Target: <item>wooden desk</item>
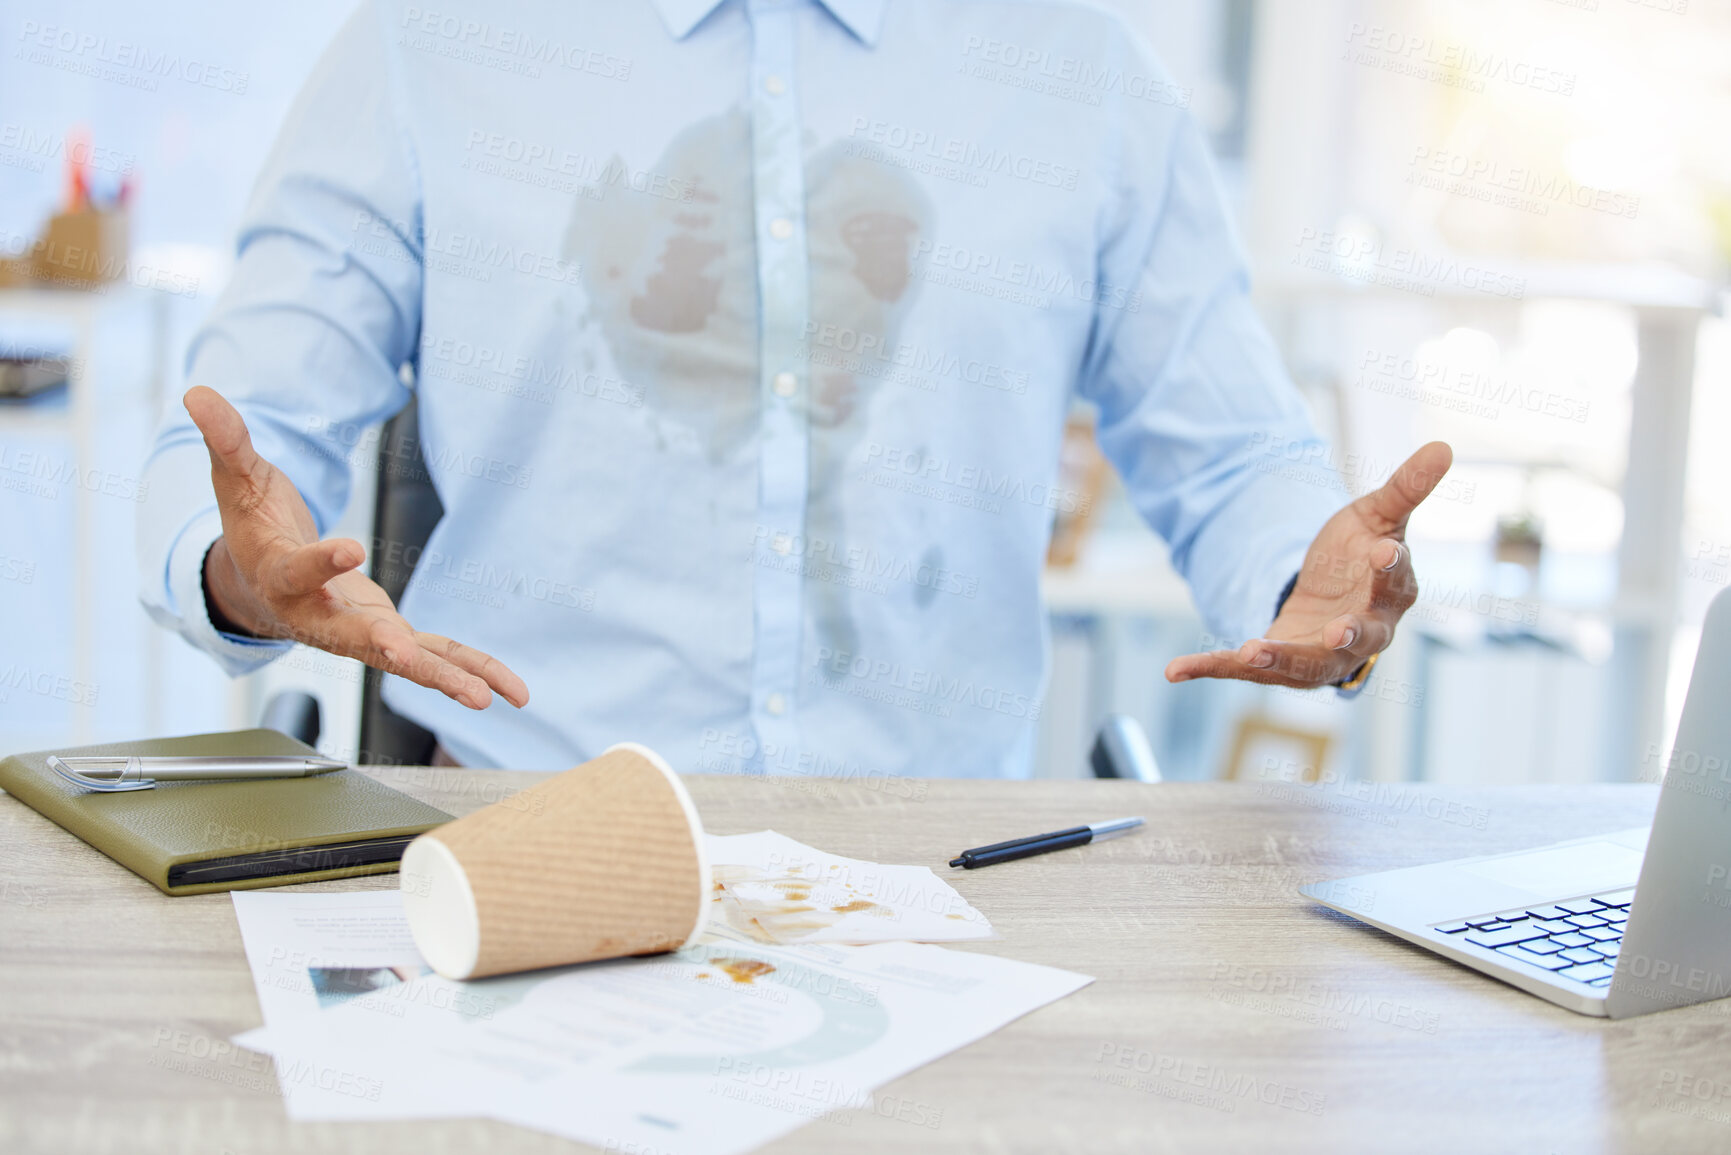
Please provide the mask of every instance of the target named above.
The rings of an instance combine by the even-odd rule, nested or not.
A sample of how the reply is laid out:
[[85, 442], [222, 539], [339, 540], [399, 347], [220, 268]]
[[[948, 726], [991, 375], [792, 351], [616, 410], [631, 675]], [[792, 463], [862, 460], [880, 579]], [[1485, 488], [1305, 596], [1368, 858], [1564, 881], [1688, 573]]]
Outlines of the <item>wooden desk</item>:
[[[892, 782], [885, 784], [691, 778], [707, 827], [724, 834], [770, 827], [837, 853], [882, 861], [940, 863], [956, 850], [1011, 835], [1140, 812], [1150, 819], [1140, 836], [952, 877], [1004, 935], [981, 949], [1092, 974], [1094, 985], [885, 1087], [879, 1108], [808, 1125], [766, 1151], [1128, 1152], [1702, 1152], [1731, 1150], [1731, 1000], [1618, 1023], [1575, 1016], [1299, 899], [1293, 888], [1307, 881], [1619, 829], [1649, 821], [1656, 788], [1614, 786], [1425, 792], [1360, 784], [1372, 797], [1325, 787], [1099, 782]], [[212, 1058], [211, 1049], [261, 1020], [227, 895], [169, 899], [12, 800], [0, 796], [0, 1144], [8, 1155], [100, 1152], [259, 1155], [275, 1152], [577, 1152], [581, 1145], [491, 1121], [295, 1125], [286, 1121], [268, 1062], [247, 1052]], [[379, 776], [457, 814], [533, 780], [519, 774], [398, 769]], [[320, 886], [346, 889], [395, 885], [384, 876]]]

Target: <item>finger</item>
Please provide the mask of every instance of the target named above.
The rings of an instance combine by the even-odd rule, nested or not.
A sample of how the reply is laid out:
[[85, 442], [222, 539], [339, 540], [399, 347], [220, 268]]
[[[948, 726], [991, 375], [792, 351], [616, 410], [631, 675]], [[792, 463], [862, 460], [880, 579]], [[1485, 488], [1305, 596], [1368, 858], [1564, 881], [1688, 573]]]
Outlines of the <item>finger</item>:
[[423, 686], [436, 690], [471, 709], [484, 710], [492, 701], [491, 692], [485, 681], [411, 641], [408, 648], [394, 648], [383, 652], [384, 663], [380, 668]]
[[1403, 541], [1385, 537], [1372, 551], [1373, 575], [1370, 606], [1377, 610], [1393, 610], [1397, 615], [1404, 612], [1417, 600], [1417, 578], [1411, 562], [1410, 550]]
[[1352, 655], [1361, 659], [1380, 652], [1387, 647], [1393, 636], [1392, 626], [1380, 616], [1370, 615], [1347, 614], [1333, 620], [1323, 629], [1323, 643], [1333, 651]]
[[381, 670], [442, 693], [463, 705], [479, 710], [490, 704], [492, 694], [484, 681], [421, 646], [413, 633], [400, 618], [375, 620], [367, 630], [367, 640], [360, 652], [349, 654]]
[[364, 549], [352, 539], [332, 539], [291, 548], [272, 568], [264, 580], [271, 592], [278, 597], [300, 597], [317, 590], [336, 577], [355, 569], [364, 561]]
[[1359, 499], [1369, 519], [1385, 533], [1393, 533], [1403, 529], [1414, 510], [1435, 488], [1452, 464], [1452, 450], [1448, 444], [1440, 441], [1426, 444], [1409, 457], [1394, 473], [1383, 486]]
[[493, 689], [513, 705], [520, 708], [526, 705], [529, 699], [529, 692], [525, 682], [501, 661], [484, 652], [442, 636], [417, 632], [416, 639], [423, 648], [440, 656], [482, 679]]
[[472, 709], [484, 709], [491, 703], [491, 691], [485, 681], [421, 646], [405, 621], [393, 614], [390, 618], [371, 616], [362, 609], [342, 609], [318, 621], [299, 621], [287, 627], [286, 634], [295, 642], [343, 657], [355, 658], [367, 665], [438, 691]]
[[1260, 637], [1246, 642], [1235, 654], [1244, 667], [1288, 679], [1290, 684], [1305, 686], [1320, 686], [1344, 679], [1360, 663], [1360, 659], [1348, 649], [1333, 649], [1321, 644], [1286, 642]]
[[1372, 550], [1372, 563], [1379, 572], [1387, 573], [1395, 570], [1406, 555], [1406, 548], [1403, 542], [1394, 538], [1383, 538]]
[[1201, 677], [1216, 677], [1221, 675], [1212, 672], [1223, 662], [1233, 658], [1236, 651], [1228, 650], [1216, 650], [1208, 652], [1185, 655], [1172, 659], [1165, 669], [1165, 675], [1169, 682], [1177, 683]]
[[236, 409], [216, 391], [204, 386], [196, 386], [187, 391], [183, 399], [185, 408], [203, 437], [212, 458], [213, 466], [240, 477], [249, 477], [260, 460], [253, 446], [244, 420]]
[[1174, 659], [1166, 668], [1166, 677], [1170, 682], [1177, 683], [1206, 678], [1242, 681], [1295, 688], [1311, 688], [1311, 684], [1300, 682], [1275, 670], [1252, 667], [1242, 662], [1237, 651], [1221, 650], [1208, 653], [1193, 654]]

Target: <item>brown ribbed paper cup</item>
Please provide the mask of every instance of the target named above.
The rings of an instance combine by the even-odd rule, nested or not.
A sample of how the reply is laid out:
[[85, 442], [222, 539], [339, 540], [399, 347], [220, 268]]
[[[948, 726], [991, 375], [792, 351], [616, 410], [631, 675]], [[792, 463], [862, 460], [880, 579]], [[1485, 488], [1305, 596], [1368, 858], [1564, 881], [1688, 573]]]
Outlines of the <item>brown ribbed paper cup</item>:
[[467, 979], [558, 965], [679, 949], [701, 933], [711, 885], [700, 822], [684, 786], [663, 759], [644, 746], [627, 742], [531, 788], [417, 837], [402, 856], [400, 885], [410, 930], [426, 962], [446, 978]]

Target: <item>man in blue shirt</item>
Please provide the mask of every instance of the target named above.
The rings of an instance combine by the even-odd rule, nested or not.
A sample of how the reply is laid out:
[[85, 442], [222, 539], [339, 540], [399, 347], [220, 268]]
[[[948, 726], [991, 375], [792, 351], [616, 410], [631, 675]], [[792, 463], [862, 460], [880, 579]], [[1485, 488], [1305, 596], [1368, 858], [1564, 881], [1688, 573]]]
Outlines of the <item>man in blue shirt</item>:
[[[1056, 479], [1063, 418], [1076, 396], [1098, 409], [1098, 437], [1140, 512], [1167, 541], [1212, 630], [1244, 646], [1172, 660], [1169, 678], [1232, 677], [1307, 687], [1345, 681], [1385, 646], [1416, 589], [1402, 539], [1407, 517], [1449, 466], [1447, 446], [1425, 446], [1379, 490], [1340, 510], [1330, 488], [1280, 477], [1287, 455], [1324, 452], [1248, 298], [1247, 278], [1183, 93], [1113, 17], [1079, 5], [941, 0], [690, 0], [409, 4], [367, 0], [338, 35], [292, 110], [247, 211], [232, 281], [188, 353], [188, 416], [164, 426], [152, 455], [140, 537], [146, 607], [238, 674], [302, 641], [388, 670], [386, 698], [462, 763], [556, 768], [630, 737], [655, 744], [680, 768], [732, 760], [741, 770], [1025, 775], [1044, 688], [1046, 639], [1038, 578], [1055, 511], [1076, 500]], [[363, 573], [360, 543], [322, 539], [374, 449], [362, 432], [402, 407], [414, 390], [428, 466], [445, 509], [398, 610]]]

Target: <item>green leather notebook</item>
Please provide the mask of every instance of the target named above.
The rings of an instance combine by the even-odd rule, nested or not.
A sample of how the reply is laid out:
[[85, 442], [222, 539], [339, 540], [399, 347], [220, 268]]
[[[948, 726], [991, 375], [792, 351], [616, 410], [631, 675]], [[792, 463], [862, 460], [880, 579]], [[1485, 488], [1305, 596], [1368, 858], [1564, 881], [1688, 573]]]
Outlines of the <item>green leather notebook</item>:
[[171, 895], [282, 885], [397, 870], [403, 849], [414, 836], [451, 820], [451, 816], [350, 769], [301, 778], [162, 782], [150, 790], [108, 793], [81, 790], [46, 768], [47, 755], [299, 755], [317, 751], [277, 731], [260, 729], [18, 754], [0, 761], [0, 788]]

